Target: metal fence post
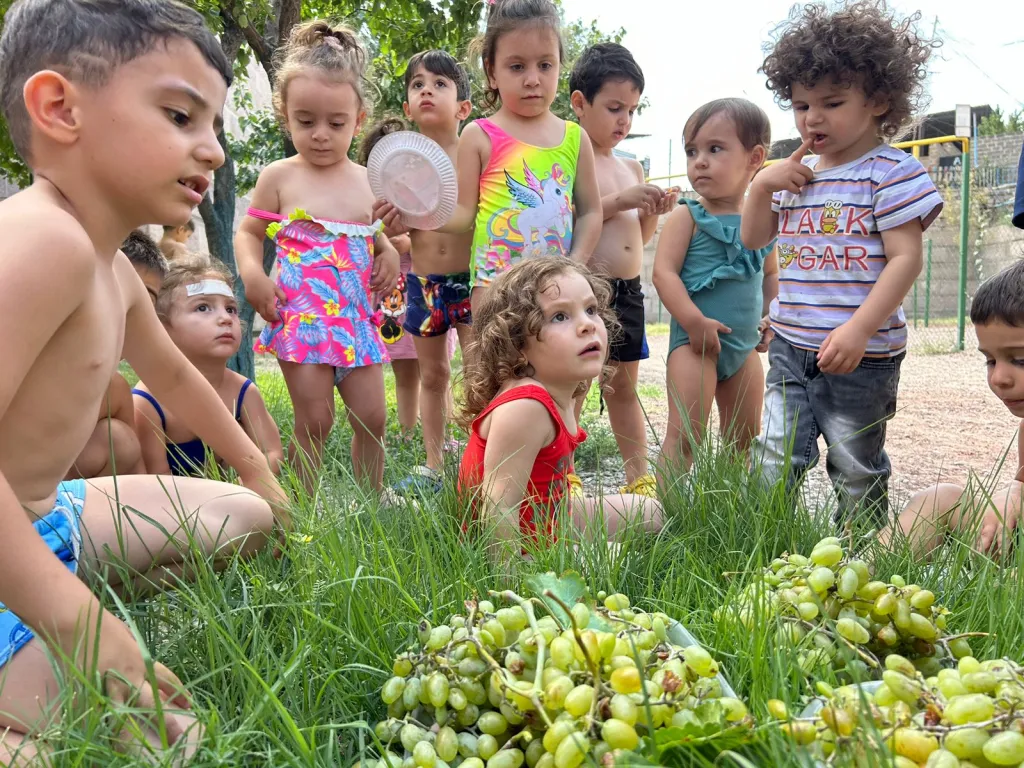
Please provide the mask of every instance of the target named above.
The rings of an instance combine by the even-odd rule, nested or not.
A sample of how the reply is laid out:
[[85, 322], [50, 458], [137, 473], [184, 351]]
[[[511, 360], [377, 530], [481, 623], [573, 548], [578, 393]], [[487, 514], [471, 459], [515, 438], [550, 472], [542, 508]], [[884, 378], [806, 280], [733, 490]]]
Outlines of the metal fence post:
[[932, 253], [933, 241], [929, 238], [927, 242], [926, 261], [925, 286], [924, 323], [926, 329], [929, 325], [930, 311], [931, 278], [932, 260]]
[[969, 140], [962, 140], [962, 159], [961, 170], [962, 174], [961, 197], [960, 250], [959, 293], [958, 300], [958, 351], [964, 351], [966, 311], [967, 270], [969, 242], [970, 200], [970, 163]]

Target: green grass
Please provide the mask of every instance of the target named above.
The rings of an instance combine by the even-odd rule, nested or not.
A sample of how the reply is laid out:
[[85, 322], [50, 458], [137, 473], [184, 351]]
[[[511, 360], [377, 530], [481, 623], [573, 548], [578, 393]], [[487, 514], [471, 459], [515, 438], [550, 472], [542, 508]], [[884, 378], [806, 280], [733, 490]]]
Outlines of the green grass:
[[[209, 735], [192, 766], [350, 766], [373, 740], [364, 726], [384, 715], [378, 689], [390, 674], [392, 658], [414, 637], [414, 625], [425, 615], [435, 624], [461, 608], [463, 600], [489, 589], [519, 588], [526, 574], [541, 571], [577, 570], [593, 590], [624, 591], [642, 608], [663, 610], [684, 623], [719, 659], [730, 682], [761, 718], [767, 698], [795, 701], [810, 692], [790, 652], [775, 645], [773, 624], [746, 634], [716, 624], [711, 613], [742, 587], [745, 572], [764, 566], [783, 551], [807, 552], [819, 538], [832, 533], [827, 522], [809, 514], [779, 489], [760, 491], [741, 463], [704, 451], [691, 475], [666, 492], [667, 526], [658, 536], [628, 530], [616, 555], [599, 541], [575, 549], [566, 537], [530, 561], [495, 569], [483, 556], [479, 542], [461, 535], [458, 506], [451, 488], [422, 508], [383, 509], [359, 494], [350, 479], [348, 454], [349, 430], [343, 425], [331, 438], [324, 475], [326, 513], [317, 513], [309, 498], [297, 498], [296, 532], [281, 562], [266, 553], [216, 574], [200, 563], [195, 583], [145, 601], [129, 602], [126, 610], [154, 656], [175, 671], [189, 687]], [[977, 653], [1019, 655], [1024, 643], [1024, 592], [1018, 579], [955, 541], [942, 548], [934, 564], [914, 561], [906, 552], [881, 553], [876, 561], [878, 575], [898, 573], [933, 589], [952, 612], [950, 629], [992, 631], [992, 637], [974, 643]], [[55, 766], [138, 764], [110, 750], [100, 736], [112, 727], [85, 698], [69, 709], [64, 728], [54, 734], [59, 749]], [[611, 434], [596, 422], [596, 403], [590, 403], [584, 423], [593, 437], [576, 456], [578, 470], [595, 476], [616, 454]], [[761, 728], [758, 745], [739, 749], [755, 766], [800, 765], [800, 756], [773, 729]], [[290, 429], [289, 403], [280, 376], [264, 373], [259, 381], [270, 409], [287, 434]], [[420, 459], [418, 447], [399, 444], [389, 433], [387, 478], [395, 480]], [[703, 761], [706, 757], [683, 754], [682, 763]], [[388, 397], [393, 410], [395, 389], [389, 376]], [[1024, 553], [1018, 548], [1015, 566], [1024, 565]]]

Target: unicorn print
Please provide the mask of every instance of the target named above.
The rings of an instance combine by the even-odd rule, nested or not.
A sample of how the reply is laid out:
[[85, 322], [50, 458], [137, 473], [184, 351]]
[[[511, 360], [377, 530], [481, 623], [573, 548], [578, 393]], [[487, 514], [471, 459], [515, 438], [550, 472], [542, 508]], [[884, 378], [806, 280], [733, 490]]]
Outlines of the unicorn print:
[[524, 240], [524, 250], [536, 244], [543, 246], [546, 234], [551, 233], [560, 238], [568, 229], [571, 224], [571, 208], [567, 197], [564, 173], [559, 165], [555, 165], [549, 178], [541, 182], [529, 167], [528, 163], [523, 160], [525, 185], [517, 181], [505, 170], [506, 184], [512, 196], [523, 208], [518, 216], [518, 228]]

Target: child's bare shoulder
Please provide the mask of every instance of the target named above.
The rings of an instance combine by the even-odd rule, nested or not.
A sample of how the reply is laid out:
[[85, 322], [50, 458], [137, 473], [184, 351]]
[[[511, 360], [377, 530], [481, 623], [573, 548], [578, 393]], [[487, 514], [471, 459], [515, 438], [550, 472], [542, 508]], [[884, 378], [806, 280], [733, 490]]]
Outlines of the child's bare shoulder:
[[68, 286], [62, 293], [66, 297], [68, 291], [84, 292], [87, 280], [96, 269], [96, 248], [80, 222], [67, 210], [33, 187], [0, 203], [0, 227], [4, 233], [4, 256], [0, 258], [0, 269], [4, 276], [4, 283], [10, 289], [15, 283], [26, 287], [35, 282], [44, 282], [51, 286], [56, 284]]

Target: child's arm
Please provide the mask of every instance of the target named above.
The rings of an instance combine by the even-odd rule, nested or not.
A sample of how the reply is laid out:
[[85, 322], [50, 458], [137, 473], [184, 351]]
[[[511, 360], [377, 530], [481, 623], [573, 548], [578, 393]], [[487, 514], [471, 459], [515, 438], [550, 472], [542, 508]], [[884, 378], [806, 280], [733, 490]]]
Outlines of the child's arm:
[[[263, 262], [263, 243], [269, 222], [246, 214], [235, 235], [234, 245], [239, 276], [243, 283], [247, 300], [266, 322], [275, 322], [280, 320], [275, 300], [286, 301], [286, 295], [264, 271]], [[282, 168], [272, 163], [260, 173], [251, 198], [251, 207], [273, 213], [280, 213], [280, 202], [278, 192], [278, 178]]]
[[719, 333], [728, 333], [732, 330], [718, 321], [705, 317], [690, 297], [680, 275], [694, 230], [694, 222], [688, 207], [682, 206], [671, 214], [664, 224], [656, 252], [652, 276], [655, 287], [662, 302], [670, 313], [689, 335], [691, 348], [698, 353], [716, 354], [720, 349]]
[[147, 474], [164, 475], [170, 475], [171, 471], [167, 457], [166, 436], [162, 427], [160, 416], [152, 404], [145, 398], [135, 394], [134, 408], [135, 412], [134, 421], [136, 433], [140, 443], [143, 461]]
[[460, 135], [457, 157], [458, 201], [455, 211], [448, 222], [440, 227], [438, 231], [453, 234], [466, 233], [474, 227], [478, 209], [480, 180], [483, 170], [482, 158], [489, 151], [490, 145], [489, 139], [482, 129], [475, 124], [469, 124]]
[[813, 171], [801, 162], [813, 143], [813, 137], [808, 137], [790, 157], [762, 169], [754, 177], [749, 188], [747, 198], [743, 207], [741, 223], [741, 239], [744, 247], [753, 250], [765, 247], [778, 235], [778, 214], [772, 210], [772, 199], [775, 192], [786, 191], [799, 195], [801, 187], [813, 178]]
[[867, 297], [850, 319], [829, 333], [818, 352], [818, 366], [823, 373], [844, 374], [852, 372], [860, 363], [870, 338], [898, 308], [913, 285], [922, 268], [922, 224], [920, 219], [914, 219], [897, 227], [883, 231], [881, 235], [886, 256], [886, 264]]
[[[521, 551], [520, 542], [519, 510], [526, 495], [529, 479], [537, 456], [541, 449], [552, 441], [555, 435], [550, 416], [543, 404], [534, 400], [523, 399], [501, 405], [491, 413], [484, 458], [484, 474], [482, 489], [485, 500], [484, 522], [492, 531], [497, 543], [495, 555], [499, 560]], [[548, 425], [543, 429], [538, 429], [539, 424]]]
[[246, 433], [255, 444], [262, 449], [271, 470], [275, 475], [279, 474], [284, 458], [283, 445], [279, 429], [269, 412], [259, 389], [254, 385], [247, 390], [242, 409], [242, 425]]
[[[49, 637], [57, 648], [80, 665], [100, 675], [109, 696], [118, 704], [134, 699], [133, 706], [153, 713], [156, 693], [148, 681], [147, 667], [137, 641], [125, 624], [101, 606], [86, 584], [63, 565], [36, 531], [5, 473], [0, 469], [0, 601], [40, 635]], [[16, 219], [6, 215], [0, 221], [5, 231], [5, 257], [0, 260], [0, 282], [10, 293], [0, 305], [0, 326], [6, 331], [0, 344], [0, 358], [4, 363], [4, 374], [0, 378], [0, 424], [45, 348], [61, 326], [78, 311], [96, 280], [96, 249], [79, 225], [67, 214], [56, 209], [27, 215], [24, 204]], [[178, 706], [189, 707], [180, 681], [161, 664], [154, 665], [157, 690]], [[170, 743], [183, 735], [175, 717], [164, 717]], [[39, 296], [47, 296], [47, 311], [39, 312]], [[145, 302], [151, 303], [140, 283]]]
[[276, 518], [283, 527], [288, 527], [290, 519], [287, 509], [288, 500], [268, 466], [267, 459], [236, 422], [215, 390], [173, 343], [158, 319], [142, 283], [125, 257], [120, 256], [124, 266], [135, 278], [129, 298], [123, 350], [125, 357], [159, 402], [177, 417], [231, 467], [237, 471], [243, 484], [257, 493], [270, 503]]
[[575, 216], [570, 257], [585, 264], [589, 261], [600, 239], [603, 225], [602, 201], [597, 176], [592, 143], [584, 129], [580, 128], [581, 138], [573, 196]]
[[371, 289], [376, 292], [389, 293], [397, 286], [400, 270], [400, 258], [398, 252], [387, 235], [382, 231], [377, 233], [374, 241], [375, 251], [375, 256], [371, 279]]
[[762, 308], [762, 319], [759, 325], [761, 337], [755, 349], [759, 352], [766, 352], [773, 335], [770, 325], [769, 318], [771, 304], [778, 295], [779, 268], [776, 249], [774, 247], [765, 259], [763, 269], [762, 295], [763, 299]]

